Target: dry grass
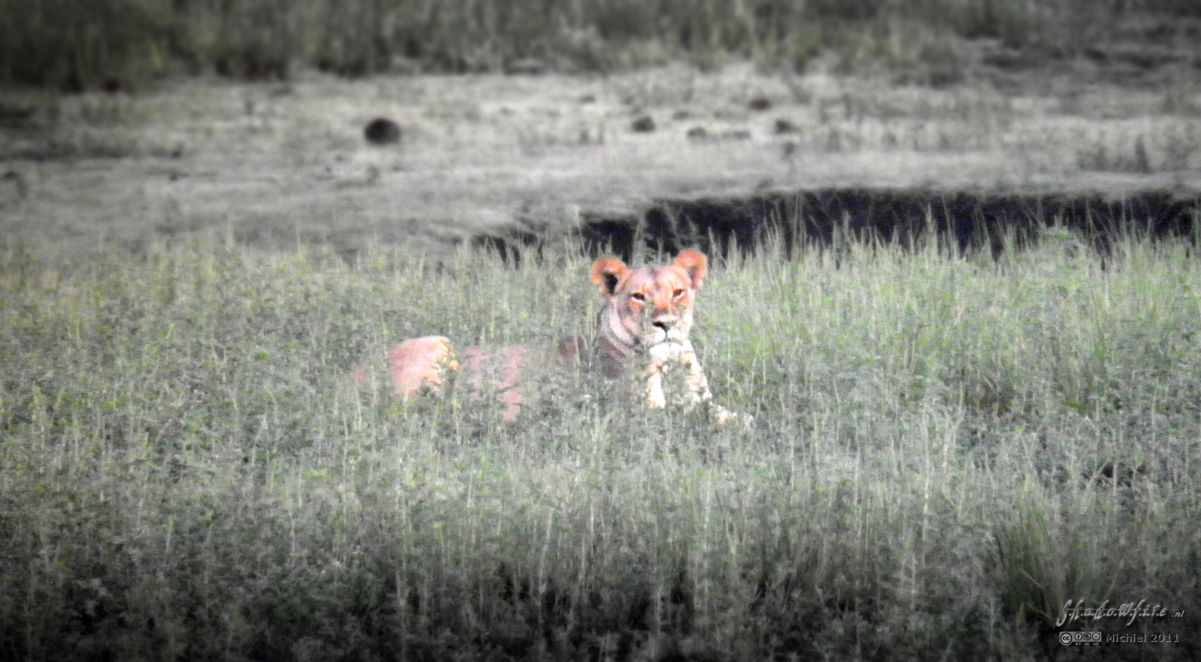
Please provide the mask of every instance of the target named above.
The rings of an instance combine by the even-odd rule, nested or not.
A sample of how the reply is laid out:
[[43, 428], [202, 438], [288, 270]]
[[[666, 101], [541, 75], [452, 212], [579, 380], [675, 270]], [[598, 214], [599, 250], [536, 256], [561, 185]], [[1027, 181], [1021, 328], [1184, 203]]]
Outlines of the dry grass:
[[821, 0], [799, 3], [786, 0], [579, 0], [568, 3], [498, 3], [475, 0], [409, 0], [405, 2], [304, 0], [231, 0], [227, 2], [120, 0], [99, 4], [82, 0], [62, 0], [25, 5], [14, 0], [1, 0], [0, 13], [0, 83], [24, 82], [76, 91], [111, 85], [130, 86], [170, 71], [216, 72], [242, 78], [286, 78], [298, 63], [353, 76], [402, 68], [430, 72], [472, 72], [512, 70], [611, 71], [684, 59], [708, 67], [744, 59], [802, 69], [815, 59], [834, 57], [846, 68], [883, 67], [937, 81], [956, 77], [966, 42], [987, 38], [1036, 58], [1074, 54], [1119, 42], [1133, 24], [1146, 33], [1165, 27], [1178, 40], [1188, 40], [1188, 30], [1173, 31], [1181, 20], [1195, 19], [1199, 12], [1185, 0], [1103, 1], [918, 0], [902, 3], [873, 0]]
[[[633, 215], [651, 199], [851, 186], [1120, 193], [1149, 188], [1201, 192], [1199, 87], [1185, 78], [1174, 78], [1170, 100], [1153, 80], [1143, 87], [1030, 75], [1017, 92], [1002, 92], [995, 81], [983, 80], [936, 90], [822, 73], [773, 77], [745, 65], [713, 72], [674, 66], [602, 78], [493, 76], [388, 78], [349, 82], [314, 74], [286, 84], [254, 86], [188, 80], [137, 96], [28, 97], [30, 107], [40, 109], [25, 127], [0, 132], [0, 154], [27, 185], [25, 195], [0, 198], [0, 219], [9, 238], [44, 235], [91, 246], [101, 237], [137, 245], [156, 236], [185, 236], [199, 229], [226, 227], [249, 243], [279, 246], [301, 239], [327, 239], [348, 255], [372, 244], [406, 238], [434, 251], [461, 237], [521, 225], [566, 230], [584, 214]], [[364, 125], [377, 114], [396, 118], [405, 134], [399, 146], [373, 148], [361, 137]], [[641, 114], [655, 118], [654, 133], [635, 133], [629, 123]], [[771, 100], [766, 112], [748, 108], [756, 96]], [[795, 132], [776, 133], [778, 119], [788, 120]], [[708, 139], [688, 139], [694, 127], [703, 127]]]

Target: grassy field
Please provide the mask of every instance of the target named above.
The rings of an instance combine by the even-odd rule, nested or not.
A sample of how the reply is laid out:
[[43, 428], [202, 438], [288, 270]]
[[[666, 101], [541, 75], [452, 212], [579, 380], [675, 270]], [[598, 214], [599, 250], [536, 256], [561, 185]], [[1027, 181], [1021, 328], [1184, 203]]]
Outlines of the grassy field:
[[[587, 260], [566, 250], [513, 270], [487, 255], [464, 252], [436, 264], [403, 247], [365, 252], [350, 266], [326, 247], [263, 252], [216, 233], [157, 243], [135, 254], [102, 244], [94, 252], [64, 251], [42, 241], [6, 238], [0, 259], [0, 656], [7, 659], [392, 659], [542, 658], [642, 659], [1021, 659], [1088, 654], [1114, 659], [1196, 659], [1201, 650], [1201, 338], [1201, 265], [1187, 246], [1125, 238], [1104, 258], [1061, 230], [1050, 230], [1037, 248], [992, 259], [949, 255], [936, 247], [842, 246], [717, 265], [701, 295], [695, 337], [720, 402], [757, 415], [756, 431], [717, 429], [681, 412], [643, 413], [585, 376], [570, 375], [516, 427], [453, 397], [402, 405], [382, 393], [355, 391], [348, 382], [350, 366], [408, 335], [442, 332], [460, 343], [546, 342], [588, 328], [598, 300], [586, 277]], [[1068, 601], [1161, 603], [1165, 616], [1068, 622], [1062, 629], [1178, 635], [1179, 643], [1066, 648], [1056, 642], [1056, 623]]]
[[165, 74], [214, 72], [243, 79], [286, 79], [299, 64], [351, 76], [389, 71], [468, 72], [519, 70], [608, 72], [684, 59], [705, 67], [752, 58], [763, 64], [803, 70], [815, 59], [836, 58], [844, 68], [883, 67], [933, 79], [956, 78], [965, 63], [964, 42], [992, 39], [1035, 60], [1109, 47], [1114, 39], [1132, 33], [1147, 41], [1139, 51], [1157, 57], [1169, 40], [1194, 40], [1180, 22], [1198, 19], [1201, 13], [1192, 0], [1045, 0], [1021, 2], [1002, 0], [807, 0], [595, 0], [499, 2], [488, 0], [225, 0], [219, 3], [205, 0], [45, 0], [33, 3], [0, 0], [0, 83], [24, 83], [73, 91], [142, 85]]

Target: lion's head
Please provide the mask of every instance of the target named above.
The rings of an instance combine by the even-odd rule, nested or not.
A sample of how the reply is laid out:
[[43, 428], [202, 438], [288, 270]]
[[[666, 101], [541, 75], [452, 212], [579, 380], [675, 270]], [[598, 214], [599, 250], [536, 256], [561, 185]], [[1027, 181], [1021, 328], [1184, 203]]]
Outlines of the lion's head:
[[605, 321], [608, 325], [607, 333], [625, 344], [652, 348], [662, 343], [687, 343], [693, 320], [693, 303], [707, 273], [707, 258], [698, 250], [684, 250], [669, 265], [657, 266], [649, 265], [631, 269], [616, 257], [602, 257], [591, 266], [591, 279], [607, 303]]

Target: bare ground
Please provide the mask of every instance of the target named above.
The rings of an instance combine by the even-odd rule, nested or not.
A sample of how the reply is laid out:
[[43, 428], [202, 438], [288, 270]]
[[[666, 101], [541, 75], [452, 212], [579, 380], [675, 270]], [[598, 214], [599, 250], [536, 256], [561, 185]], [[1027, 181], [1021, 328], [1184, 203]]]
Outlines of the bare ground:
[[[741, 196], [839, 187], [1033, 193], [1092, 193], [1114, 198], [1144, 190], [1168, 191], [1186, 197], [1201, 196], [1201, 71], [1194, 56], [1146, 63], [1106, 53], [1031, 69], [1008, 70], [1001, 49], [981, 49], [983, 64], [956, 83], [937, 88], [904, 84], [893, 77], [772, 74], [744, 64], [706, 73], [679, 66], [611, 76], [446, 76], [386, 77], [348, 81], [308, 72], [285, 84], [236, 84], [205, 79], [178, 80], [132, 95], [96, 94], [59, 98], [9, 92], [0, 106], [0, 176], [0, 225], [8, 241], [60, 242], [69, 247], [124, 246], [216, 228], [253, 244], [282, 245], [325, 240], [347, 254], [377, 242], [407, 242], [436, 254], [469, 236], [523, 226], [573, 228], [586, 215], [636, 215], [655, 199]], [[363, 137], [363, 126], [379, 115], [397, 120], [404, 135], [398, 144], [371, 147]], [[634, 131], [633, 122], [642, 116], [653, 119], [654, 131]]]

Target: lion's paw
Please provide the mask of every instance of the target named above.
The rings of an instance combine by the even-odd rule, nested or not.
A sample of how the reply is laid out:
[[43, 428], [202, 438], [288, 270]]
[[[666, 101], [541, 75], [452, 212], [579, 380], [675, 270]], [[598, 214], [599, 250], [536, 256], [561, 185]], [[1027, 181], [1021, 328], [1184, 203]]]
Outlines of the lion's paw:
[[722, 427], [729, 425], [739, 424], [745, 429], [749, 431], [754, 429], [754, 417], [750, 415], [742, 414], [735, 412], [715, 403], [710, 402], [709, 405], [710, 414], [715, 422]]

